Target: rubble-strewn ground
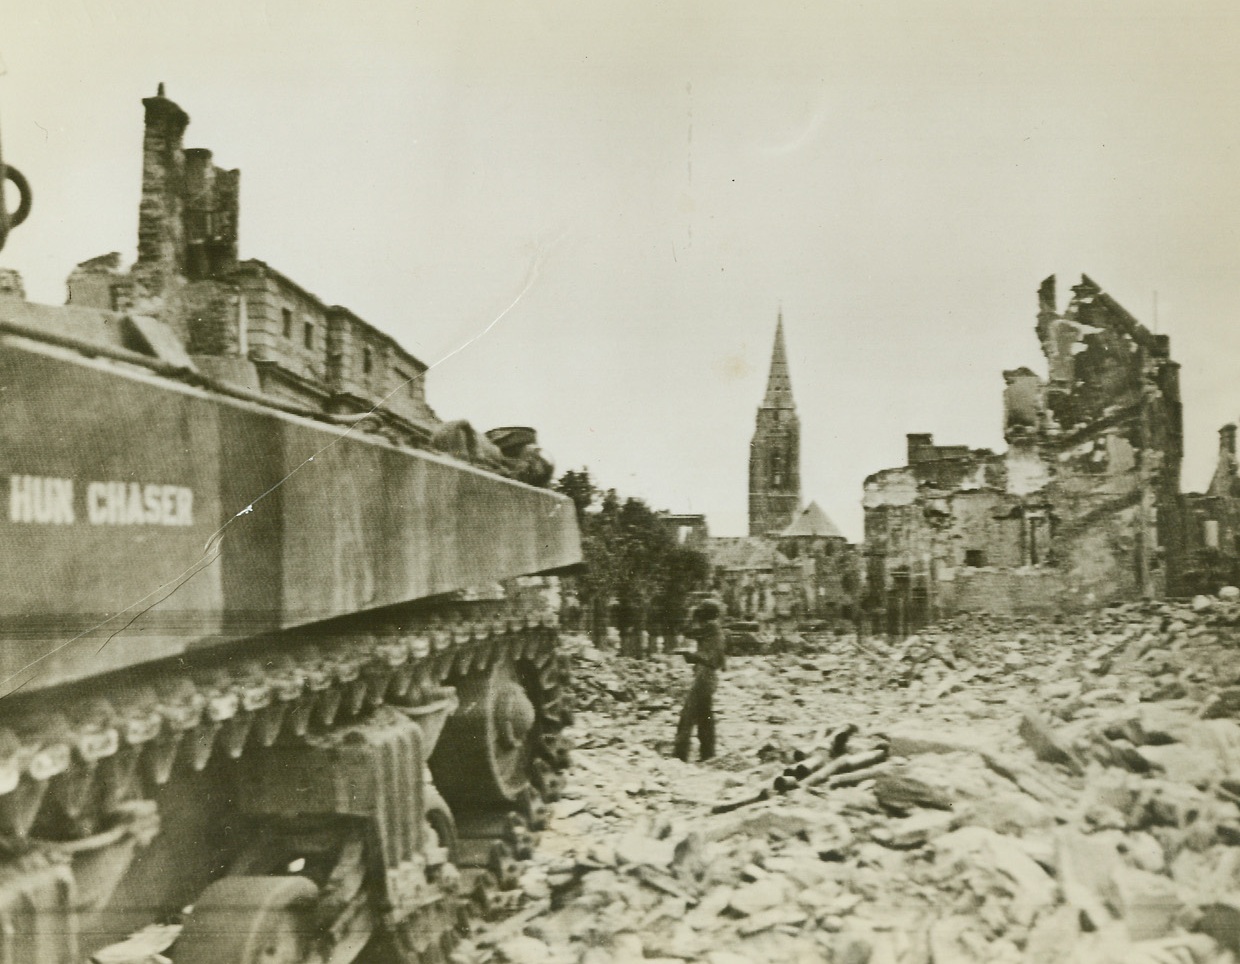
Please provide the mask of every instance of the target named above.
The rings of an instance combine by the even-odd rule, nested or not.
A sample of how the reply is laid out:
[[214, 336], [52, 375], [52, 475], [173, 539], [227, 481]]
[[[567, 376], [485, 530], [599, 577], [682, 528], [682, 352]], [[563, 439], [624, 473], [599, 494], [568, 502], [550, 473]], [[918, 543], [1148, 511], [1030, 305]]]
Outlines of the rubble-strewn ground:
[[[522, 880], [526, 908], [459, 949], [458, 960], [541, 964], [663, 961], [915, 964], [954, 962], [1233, 962], [1240, 949], [1240, 591], [1224, 590], [1222, 599], [1132, 605], [1065, 622], [974, 620], [939, 627], [900, 644], [829, 637], [802, 641], [798, 653], [732, 658], [718, 690], [722, 755], [707, 765], [682, 763], [667, 756], [680, 698], [691, 670], [675, 656], [623, 660], [576, 638], [577, 745], [571, 783]], [[794, 751], [812, 752], [803, 768], [821, 765], [816, 777], [793, 781]]]

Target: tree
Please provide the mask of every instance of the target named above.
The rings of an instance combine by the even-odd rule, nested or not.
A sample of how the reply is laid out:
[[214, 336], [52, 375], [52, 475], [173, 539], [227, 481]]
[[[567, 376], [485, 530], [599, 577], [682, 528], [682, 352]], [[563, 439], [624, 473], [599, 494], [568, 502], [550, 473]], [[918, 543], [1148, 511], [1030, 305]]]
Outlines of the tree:
[[684, 621], [689, 594], [707, 583], [709, 564], [704, 554], [679, 546], [672, 531], [643, 500], [631, 497], [623, 499], [612, 489], [600, 491], [585, 468], [565, 472], [553, 487], [570, 498], [577, 509], [586, 571], [573, 579], [583, 610], [589, 614], [593, 639], [600, 644], [605, 637], [609, 611], [613, 604], [627, 653], [639, 649], [638, 642], [652, 625], [664, 635], [680, 631]]
[[709, 583], [711, 571], [709, 560], [704, 553], [677, 544], [666, 556], [664, 564], [665, 570], [663, 582], [656, 604], [664, 636], [682, 633], [689, 619], [688, 604], [691, 594]]

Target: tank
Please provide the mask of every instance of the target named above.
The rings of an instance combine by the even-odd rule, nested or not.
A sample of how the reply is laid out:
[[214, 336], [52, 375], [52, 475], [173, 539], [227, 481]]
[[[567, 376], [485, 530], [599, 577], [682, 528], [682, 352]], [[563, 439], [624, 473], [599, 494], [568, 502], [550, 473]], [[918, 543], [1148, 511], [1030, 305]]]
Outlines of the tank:
[[[581, 564], [573, 504], [542, 486], [551, 474], [531, 429], [503, 429], [495, 443], [463, 422], [442, 422], [424, 398], [425, 365], [348, 309], [327, 304], [264, 262], [237, 260], [239, 172], [217, 168], [209, 151], [182, 148], [188, 116], [160, 90], [145, 109], [137, 262], [125, 270], [114, 253], [82, 263], [71, 273], [66, 306], [30, 304], [13, 272], [0, 274], [0, 532], [0, 836], [0, 964], [147, 964], [444, 961], [469, 913], [501, 914], [569, 762], [562, 730], [570, 721], [566, 670], [557, 654], [554, 576]], [[2, 223], [5, 234], [29, 212], [30, 186], [0, 160], [0, 175], [18, 183], [23, 208]]]

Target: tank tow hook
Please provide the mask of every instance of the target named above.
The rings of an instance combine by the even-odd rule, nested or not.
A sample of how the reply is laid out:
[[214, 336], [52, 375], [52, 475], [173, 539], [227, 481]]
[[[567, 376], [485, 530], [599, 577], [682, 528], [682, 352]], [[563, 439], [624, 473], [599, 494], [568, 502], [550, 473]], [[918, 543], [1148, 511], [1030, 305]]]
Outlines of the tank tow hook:
[[[0, 250], [4, 247], [9, 231], [23, 222], [29, 214], [32, 202], [32, 194], [29, 183], [19, 170], [11, 166], [6, 166], [3, 160], [2, 147], [0, 147]], [[7, 202], [4, 198], [4, 181], [12, 182], [18, 193], [18, 205], [15, 210], [9, 211]]]

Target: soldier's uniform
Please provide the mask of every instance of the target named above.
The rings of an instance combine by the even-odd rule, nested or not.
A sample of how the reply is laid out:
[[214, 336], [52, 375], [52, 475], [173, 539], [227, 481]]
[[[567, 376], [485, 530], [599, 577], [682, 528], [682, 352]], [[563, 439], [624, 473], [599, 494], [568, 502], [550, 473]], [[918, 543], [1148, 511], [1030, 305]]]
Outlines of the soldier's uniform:
[[713, 708], [713, 699], [717, 684], [719, 671], [724, 668], [726, 661], [725, 637], [719, 619], [721, 608], [718, 603], [708, 601], [701, 604], [695, 612], [695, 623], [688, 634], [697, 640], [697, 652], [686, 654], [685, 659], [695, 664], [694, 676], [681, 713], [674, 742], [674, 755], [685, 761], [689, 760], [693, 729], [697, 728], [701, 761], [715, 756], [715, 718]]

